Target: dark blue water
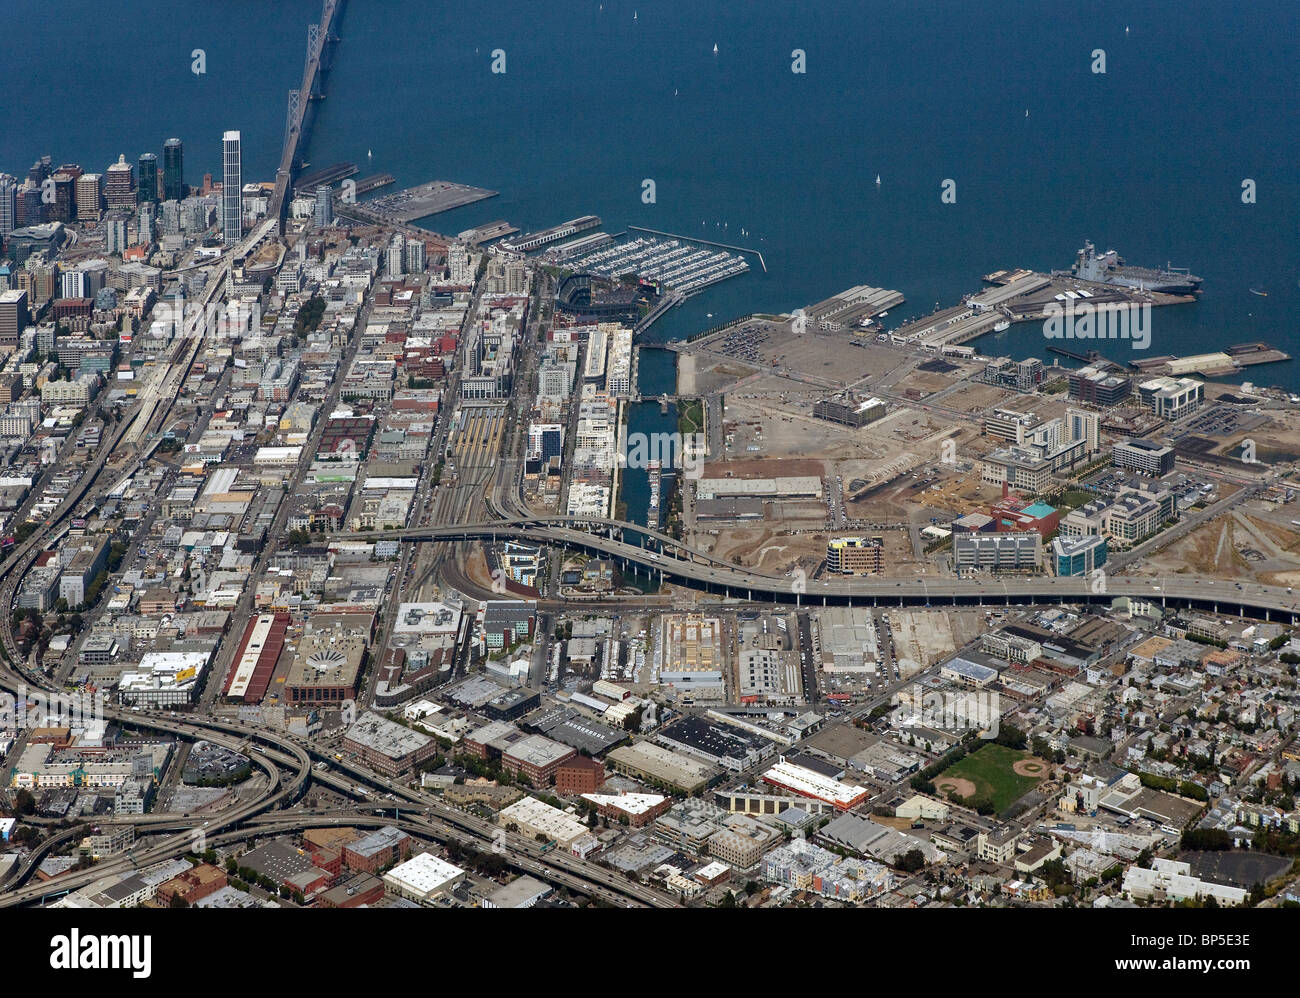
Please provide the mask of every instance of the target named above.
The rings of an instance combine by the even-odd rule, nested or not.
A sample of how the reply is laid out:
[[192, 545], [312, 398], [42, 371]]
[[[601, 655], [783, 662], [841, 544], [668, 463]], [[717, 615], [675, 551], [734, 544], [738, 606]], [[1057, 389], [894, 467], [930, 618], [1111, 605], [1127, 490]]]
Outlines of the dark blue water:
[[[208, 0], [119, 0], [3, 0], [0, 4], [6, 27], [0, 33], [0, 65], [4, 70], [5, 92], [0, 101], [0, 170], [24, 178], [32, 162], [48, 153], [56, 164], [77, 162], [88, 172], [102, 172], [122, 154], [134, 165], [144, 152], [157, 154], [162, 169], [162, 145], [171, 136], [181, 137], [185, 145], [185, 180], [198, 187], [205, 172], [221, 178], [221, 135], [227, 129], [241, 130], [244, 180], [274, 180], [283, 140], [288, 90], [300, 86], [306, 50], [308, 23], [319, 18], [319, 0]], [[197, 48], [206, 52], [206, 74], [193, 75], [191, 53]]]
[[[673, 351], [642, 346], [638, 351], [637, 376], [637, 391], [647, 398], [676, 393], [676, 355]], [[628, 422], [628, 434], [643, 433], [649, 435], [677, 432], [677, 412], [675, 404], [669, 404], [667, 413], [662, 413], [656, 400], [629, 405]], [[648, 471], [629, 467], [622, 470], [621, 500], [627, 503], [627, 520], [644, 524], [648, 522], [649, 491]], [[660, 527], [665, 525], [667, 520], [669, 478], [665, 476], [661, 481]]]
[[[651, 0], [501, 1], [465, 9], [416, 0], [352, 1], [309, 151], [314, 165], [353, 159], [364, 173], [389, 171], [402, 186], [440, 177], [500, 190], [497, 198], [425, 221], [449, 233], [499, 217], [529, 230], [592, 211], [612, 232], [634, 224], [758, 247], [770, 267], [713, 288], [657, 324], [650, 339], [676, 338], [735, 314], [797, 308], [859, 282], [897, 288], [909, 299], [890, 319], [919, 314], [980, 287], [979, 276], [1000, 267], [1067, 267], [1085, 237], [1138, 263], [1186, 265], [1206, 280], [1200, 303], [1155, 311], [1151, 352], [1184, 354], [1261, 338], [1299, 355], [1300, 235], [1300, 7], [1290, 0], [1073, 6], [1047, 1], [997, 4]], [[246, 178], [272, 179], [282, 136], [285, 91], [297, 81], [315, 2], [121, 3], [6, 1], [9, 23], [0, 51], [9, 86], [0, 138], [0, 168], [20, 174], [41, 152], [101, 170], [122, 151], [132, 160], [176, 134], [186, 141], [187, 180], [218, 172], [221, 130], [243, 130]], [[1040, 331], [1026, 325], [980, 346], [981, 351], [1044, 355]], [[1300, 389], [1300, 362], [1250, 370], [1252, 380]], [[208, 75], [190, 75], [190, 51], [207, 50]], [[1239, 201], [1243, 177], [1257, 181], [1258, 204]], [[789, 72], [794, 48], [807, 50], [807, 75]], [[1106, 50], [1107, 74], [1089, 72], [1094, 48]], [[506, 50], [507, 73], [490, 73], [491, 51]], [[956, 180], [957, 204], [939, 201], [944, 178]], [[644, 178], [656, 180], [657, 204], [640, 202]]]

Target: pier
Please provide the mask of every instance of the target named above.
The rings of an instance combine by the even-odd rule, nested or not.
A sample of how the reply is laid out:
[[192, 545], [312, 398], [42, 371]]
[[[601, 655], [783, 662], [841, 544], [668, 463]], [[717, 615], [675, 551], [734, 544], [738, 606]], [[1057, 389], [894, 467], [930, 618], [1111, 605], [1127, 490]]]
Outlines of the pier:
[[518, 228], [503, 220], [497, 220], [460, 233], [457, 238], [475, 248], [520, 231]]
[[447, 211], [496, 196], [498, 192], [446, 181], [436, 180], [386, 195], [361, 205], [351, 205], [347, 208], [350, 214], [361, 213], [382, 223], [410, 223], [418, 219]]
[[1263, 342], [1233, 345], [1223, 351], [1180, 357], [1170, 355], [1142, 359], [1130, 362], [1129, 366], [1145, 375], [1165, 375], [1180, 376], [1188, 374], [1199, 374], [1206, 377], [1214, 377], [1239, 374], [1245, 367], [1288, 361], [1292, 359], [1290, 355]]
[[359, 171], [355, 163], [339, 163], [326, 167], [301, 174], [296, 180], [294, 185], [295, 195], [300, 196], [304, 195], [314, 196], [316, 188], [321, 185], [332, 185], [343, 179], [356, 175]]
[[395, 183], [396, 178], [392, 174], [381, 173], [358, 180], [355, 185], [355, 193], [358, 197], [385, 186]]
[[602, 223], [599, 216], [587, 215], [510, 240], [502, 244], [502, 248], [509, 251], [525, 253], [533, 251], [554, 242], [569, 238], [599, 227]]
[[643, 317], [634, 325], [633, 334], [634, 339], [648, 329], [651, 325], [665, 314], [672, 308], [677, 306], [686, 300], [687, 296], [674, 291], [664, 297]]
[[1090, 364], [1102, 359], [1100, 353], [1095, 350], [1088, 351], [1086, 355], [1055, 345], [1050, 345], [1045, 349], [1049, 352], [1072, 359], [1085, 364]]

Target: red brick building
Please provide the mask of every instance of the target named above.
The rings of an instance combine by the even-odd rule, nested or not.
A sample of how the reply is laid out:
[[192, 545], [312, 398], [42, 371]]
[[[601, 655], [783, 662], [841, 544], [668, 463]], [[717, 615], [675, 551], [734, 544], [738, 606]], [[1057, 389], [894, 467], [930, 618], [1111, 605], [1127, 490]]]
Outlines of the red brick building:
[[360, 874], [318, 896], [315, 903], [318, 908], [355, 908], [364, 905], [374, 905], [384, 898], [385, 891], [383, 881], [369, 874]]
[[989, 515], [995, 520], [995, 529], [1000, 532], [1037, 532], [1046, 540], [1059, 526], [1060, 512], [1048, 504], [1038, 502], [1031, 503], [1024, 499], [1016, 496], [1007, 496], [990, 507]]
[[575, 756], [559, 765], [555, 772], [555, 785], [557, 793], [564, 795], [575, 795], [585, 793], [592, 793], [600, 789], [605, 781], [605, 772], [603, 764], [592, 758], [581, 756]]
[[532, 735], [515, 741], [502, 755], [502, 768], [509, 772], [526, 776], [534, 786], [547, 786], [553, 781], [559, 766], [577, 756], [576, 750], [540, 735]]
[[191, 869], [160, 885], [156, 892], [156, 900], [162, 906], [169, 907], [178, 896], [191, 906], [201, 899], [214, 893], [227, 885], [227, 877], [224, 870], [208, 864], [200, 863]]
[[412, 841], [409, 835], [390, 825], [372, 832], [357, 840], [344, 846], [342, 856], [344, 864], [353, 871], [372, 873], [408, 857], [412, 849]]

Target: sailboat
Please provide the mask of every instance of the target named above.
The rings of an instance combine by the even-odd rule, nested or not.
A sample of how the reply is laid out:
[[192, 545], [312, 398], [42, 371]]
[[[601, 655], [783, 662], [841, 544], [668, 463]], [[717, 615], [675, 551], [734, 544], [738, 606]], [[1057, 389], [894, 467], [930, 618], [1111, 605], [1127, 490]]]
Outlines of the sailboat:
[[1030, 115], [1029, 111], [1026, 107], [1025, 112], [1025, 117], [1029, 117]]
[[881, 186], [881, 178], [879, 174], [878, 174], [875, 181], [877, 187]]
[[713, 47], [713, 52], [714, 54], [718, 54], [718, 47], [716, 43], [715, 43]]
[[367, 156], [368, 160], [373, 158], [373, 154], [372, 150], [368, 149]]

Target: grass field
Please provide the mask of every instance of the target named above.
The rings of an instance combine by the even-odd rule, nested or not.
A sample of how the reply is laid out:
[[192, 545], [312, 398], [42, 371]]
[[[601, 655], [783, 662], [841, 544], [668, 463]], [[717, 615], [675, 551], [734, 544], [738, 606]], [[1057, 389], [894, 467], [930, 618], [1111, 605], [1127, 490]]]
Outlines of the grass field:
[[967, 780], [975, 785], [974, 799], [986, 798], [991, 801], [995, 812], [1000, 813], [1040, 782], [1039, 778], [1017, 774], [1013, 769], [1015, 762], [1032, 757], [1029, 752], [1012, 749], [990, 742], [963, 758], [933, 779], [936, 786], [942, 785], [945, 776]]
[[679, 418], [678, 423], [678, 430], [684, 437], [702, 431], [704, 427], [704, 415], [702, 402], [696, 398], [692, 400], [679, 400], [678, 407]]

